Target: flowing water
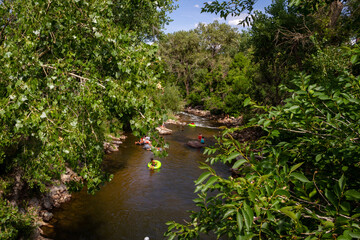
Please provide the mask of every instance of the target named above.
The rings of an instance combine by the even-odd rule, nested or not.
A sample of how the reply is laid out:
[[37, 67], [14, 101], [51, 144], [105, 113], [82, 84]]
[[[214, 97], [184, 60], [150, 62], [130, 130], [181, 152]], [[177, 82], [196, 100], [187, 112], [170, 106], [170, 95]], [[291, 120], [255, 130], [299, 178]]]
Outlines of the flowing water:
[[[133, 144], [137, 139], [130, 135], [120, 147], [119, 151], [107, 156], [104, 162], [108, 171], [114, 174], [113, 180], [105, 185], [94, 195], [89, 195], [84, 191], [74, 194], [72, 200], [64, 205], [54, 213], [54, 218], [52, 222], [54, 228], [48, 232], [48, 237], [55, 239], [88, 239], [92, 240], [101, 239], [117, 240], [121, 239], [132, 240], [143, 239], [147, 236], [151, 239], [164, 239], [163, 234], [167, 229], [166, 222], [173, 220], [182, 223], [190, 218], [187, 210], [197, 210], [192, 200], [196, 197], [194, 182], [200, 175], [204, 171], [198, 168], [200, 162], [204, 162], [206, 157], [202, 155], [203, 149], [193, 149], [185, 145], [187, 141], [197, 139], [198, 134], [202, 133], [208, 145], [214, 143], [213, 136], [219, 133], [218, 129], [208, 120], [187, 114], [182, 114], [182, 121], [193, 122], [199, 127], [168, 125], [173, 131], [172, 135], [165, 136], [165, 141], [169, 143], [168, 156], [161, 160], [162, 166], [160, 170], [152, 171], [147, 168], [147, 164], [152, 156], [151, 152], [143, 150], [140, 146]], [[228, 176], [228, 168], [222, 165], [213, 166], [220, 175]], [[211, 236], [205, 236], [201, 239], [215, 239]]]

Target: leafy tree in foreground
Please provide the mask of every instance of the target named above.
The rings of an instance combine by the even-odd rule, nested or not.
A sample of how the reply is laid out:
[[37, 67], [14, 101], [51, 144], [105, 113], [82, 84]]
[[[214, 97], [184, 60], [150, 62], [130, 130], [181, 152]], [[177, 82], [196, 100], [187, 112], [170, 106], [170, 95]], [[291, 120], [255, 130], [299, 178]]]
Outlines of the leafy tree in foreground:
[[[6, 221], [8, 225], [0, 224], [0, 234], [12, 232], [7, 236], [1, 235], [1, 239], [6, 238], [15, 239], [21, 235], [17, 228], [23, 224], [15, 217], [18, 211], [8, 204], [5, 199], [11, 192], [11, 179], [7, 175], [16, 172], [27, 187], [35, 192], [42, 191], [65, 171], [65, 167], [70, 167], [81, 176], [89, 192], [93, 192], [110, 177], [102, 172], [103, 144], [106, 134], [119, 132], [124, 129], [133, 129], [135, 134], [146, 133], [163, 121], [164, 111], [156, 100], [147, 93], [155, 89], [160, 75], [155, 69], [158, 62], [156, 55], [157, 47], [139, 41], [151, 33], [150, 26], [139, 21], [125, 24], [118, 21], [126, 13], [126, 20], [136, 16], [129, 16], [133, 9], [130, 1], [81, 1], [6, 0], [0, 2], [0, 159], [0, 204], [5, 207], [0, 210], [0, 222]], [[142, 16], [157, 27], [164, 24], [163, 11], [171, 8], [172, 0], [160, 1], [145, 0], [138, 4], [137, 11], [142, 12]], [[12, 218], [13, 222], [7, 219]]]
[[[166, 235], [171, 239], [199, 239], [200, 233], [214, 232], [218, 237], [227, 236], [233, 239], [328, 239], [332, 238], [343, 239], [360, 238], [360, 182], [358, 176], [360, 168], [359, 156], [360, 122], [360, 93], [359, 76], [354, 76], [345, 69], [336, 80], [338, 84], [336, 88], [327, 88], [313, 82], [311, 76], [301, 74], [293, 81], [294, 89], [287, 89], [292, 95], [287, 99], [284, 106], [272, 107], [260, 107], [248, 99], [245, 104], [251, 104], [258, 108], [262, 108], [266, 113], [254, 119], [245, 127], [254, 126], [260, 127], [268, 134], [255, 142], [240, 143], [232, 138], [231, 134], [235, 129], [225, 130], [216, 147], [204, 152], [213, 156], [207, 160], [211, 163], [218, 162], [229, 163], [236, 161], [232, 168], [240, 170], [237, 177], [222, 178], [206, 164], [200, 168], [207, 170], [196, 181], [198, 196], [194, 201], [200, 209], [191, 214], [191, 221], [184, 225], [173, 222], [166, 223], [170, 226]], [[359, 46], [355, 46], [352, 51], [346, 50], [343, 57], [349, 58], [350, 53], [353, 66], [360, 63], [356, 60], [360, 54]]]

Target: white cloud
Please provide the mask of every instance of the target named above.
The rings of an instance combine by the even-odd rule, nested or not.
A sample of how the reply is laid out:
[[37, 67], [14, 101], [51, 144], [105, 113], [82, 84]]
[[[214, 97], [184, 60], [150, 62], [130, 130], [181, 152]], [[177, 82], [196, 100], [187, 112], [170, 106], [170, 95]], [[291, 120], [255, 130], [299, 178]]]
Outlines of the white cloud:
[[234, 20], [230, 20], [229, 19], [228, 24], [234, 26], [235, 25], [239, 25], [239, 24], [241, 20], [242, 19], [232, 19]]
[[197, 4], [193, 7], [198, 8], [199, 8], [201, 7]]
[[244, 20], [248, 15], [249, 17], [249, 14], [241, 13], [240, 16], [232, 17], [229, 18], [227, 22], [230, 25], [235, 26], [239, 25], [240, 22]]

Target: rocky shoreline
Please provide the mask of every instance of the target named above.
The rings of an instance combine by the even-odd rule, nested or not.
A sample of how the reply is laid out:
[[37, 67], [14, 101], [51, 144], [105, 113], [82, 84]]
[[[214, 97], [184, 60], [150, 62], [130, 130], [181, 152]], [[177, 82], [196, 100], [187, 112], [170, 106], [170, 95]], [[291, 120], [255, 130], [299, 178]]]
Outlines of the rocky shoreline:
[[121, 145], [126, 138], [126, 136], [124, 135], [119, 136], [121, 137], [115, 137], [111, 135], [108, 136], [109, 140], [103, 143], [104, 150], [106, 154], [107, 154], [118, 151], [119, 146]]
[[[68, 167], [66, 167], [65, 173], [61, 175], [59, 180], [54, 180], [52, 184], [46, 186], [46, 191], [42, 194], [38, 195], [31, 193], [22, 179], [22, 172], [19, 170], [14, 172], [11, 176], [14, 180], [13, 187], [11, 193], [7, 198], [11, 205], [18, 208], [20, 212], [29, 213], [34, 217], [36, 226], [30, 238], [33, 240], [47, 240], [46, 235], [43, 230], [43, 228], [54, 228], [50, 222], [53, 217], [53, 210], [60, 207], [64, 203], [70, 201], [72, 196], [67, 185], [70, 182], [78, 182], [82, 181], [82, 178], [76, 174], [73, 170]], [[126, 138], [123, 134], [118, 138], [108, 134], [107, 141], [103, 143], [105, 153], [108, 154], [116, 151]]]
[[230, 117], [227, 115], [211, 115], [210, 111], [208, 110], [204, 110], [194, 109], [190, 107], [187, 108], [183, 111], [197, 116], [204, 117], [209, 118], [207, 119], [213, 120], [217, 122], [226, 126], [227, 127], [233, 127], [241, 125], [244, 123], [243, 120], [243, 116], [240, 116], [236, 118], [234, 117]]
[[[31, 214], [34, 218], [36, 227], [29, 239], [40, 240], [48, 239], [43, 236], [43, 232], [41, 228], [44, 226], [51, 227], [50, 221], [53, 217], [52, 209], [57, 208], [62, 204], [69, 201], [71, 199], [71, 195], [66, 185], [69, 181], [81, 181], [81, 178], [73, 171], [69, 168], [67, 166], [64, 174], [62, 174], [60, 180], [53, 181], [53, 184], [47, 186], [47, 191], [39, 196], [34, 195], [30, 193], [28, 188], [21, 179], [22, 173], [21, 171], [14, 172], [11, 176], [14, 180], [13, 188], [11, 193], [8, 197], [8, 200], [12, 206], [19, 208], [20, 212], [26, 212]], [[24, 205], [25, 201], [28, 203]]]

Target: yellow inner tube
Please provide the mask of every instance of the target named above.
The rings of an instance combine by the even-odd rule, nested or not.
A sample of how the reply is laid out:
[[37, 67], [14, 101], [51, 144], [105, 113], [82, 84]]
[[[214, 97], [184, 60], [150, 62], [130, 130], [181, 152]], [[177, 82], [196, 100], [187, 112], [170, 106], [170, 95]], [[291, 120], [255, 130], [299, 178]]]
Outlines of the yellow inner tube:
[[155, 160], [153, 161], [157, 164], [154, 166], [152, 166], [150, 161], [147, 166], [150, 168], [154, 167], [152, 168], [155, 169], [159, 169], [161, 166], [161, 162], [157, 160]]
[[196, 127], [196, 125], [194, 124], [187, 124], [192, 127]]

